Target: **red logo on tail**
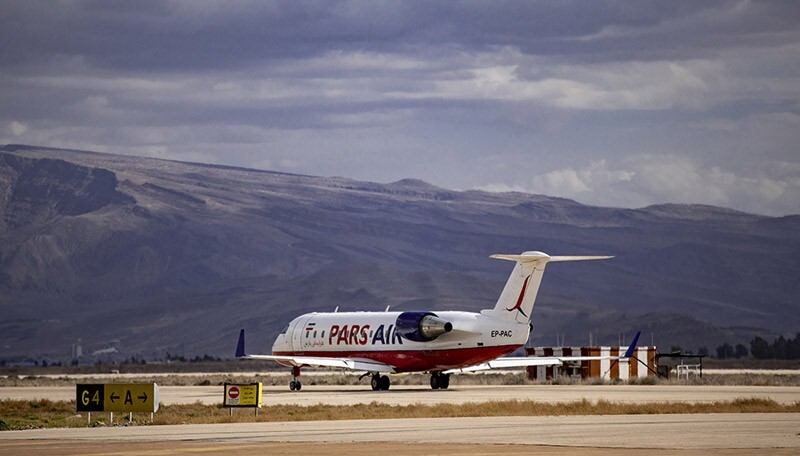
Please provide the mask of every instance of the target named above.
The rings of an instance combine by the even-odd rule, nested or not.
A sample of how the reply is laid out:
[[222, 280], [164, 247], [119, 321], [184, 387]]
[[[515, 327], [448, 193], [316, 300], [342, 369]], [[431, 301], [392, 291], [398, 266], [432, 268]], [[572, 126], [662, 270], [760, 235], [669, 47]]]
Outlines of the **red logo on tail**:
[[526, 290], [530, 277], [530, 276], [526, 278], [516, 304], [514, 307], [505, 310], [510, 311], [516, 310], [520, 313], [527, 318], [528, 317], [525, 313], [521, 308], [521, 305], [523, 301]]

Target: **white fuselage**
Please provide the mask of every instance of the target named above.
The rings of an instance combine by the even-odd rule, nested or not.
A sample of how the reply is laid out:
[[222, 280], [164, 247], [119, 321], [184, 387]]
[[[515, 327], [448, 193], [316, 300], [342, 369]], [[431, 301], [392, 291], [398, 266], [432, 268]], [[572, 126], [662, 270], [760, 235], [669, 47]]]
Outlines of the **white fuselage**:
[[398, 317], [404, 312], [357, 312], [311, 313], [302, 315], [294, 319], [273, 343], [272, 355], [289, 356], [340, 357], [378, 361], [395, 367], [396, 372], [437, 371], [466, 367], [494, 359], [512, 352], [526, 343], [530, 330], [530, 324], [469, 312], [449, 311], [430, 313], [452, 325], [452, 329], [430, 340], [418, 341], [403, 336], [397, 328]]

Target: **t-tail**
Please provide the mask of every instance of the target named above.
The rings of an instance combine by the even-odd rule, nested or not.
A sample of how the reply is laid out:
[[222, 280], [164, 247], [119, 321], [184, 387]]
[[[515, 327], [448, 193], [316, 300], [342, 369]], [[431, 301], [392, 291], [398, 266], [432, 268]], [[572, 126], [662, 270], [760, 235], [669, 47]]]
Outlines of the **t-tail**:
[[516, 255], [498, 254], [490, 256], [492, 258], [508, 260], [517, 262], [494, 308], [483, 310], [482, 314], [496, 318], [513, 320], [519, 323], [526, 323], [530, 322], [533, 307], [542, 279], [547, 262], [567, 261], [597, 260], [614, 258], [612, 256], [552, 256], [536, 251], [531, 251]]

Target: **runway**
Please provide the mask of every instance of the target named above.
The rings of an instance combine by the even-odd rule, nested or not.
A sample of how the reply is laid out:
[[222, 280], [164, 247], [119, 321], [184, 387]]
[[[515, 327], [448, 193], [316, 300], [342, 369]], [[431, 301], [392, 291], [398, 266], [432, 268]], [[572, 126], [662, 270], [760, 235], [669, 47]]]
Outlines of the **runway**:
[[[264, 388], [264, 403], [266, 407], [279, 404], [302, 405], [349, 405], [375, 402], [392, 405], [429, 404], [451, 403], [460, 404], [471, 402], [477, 403], [500, 400], [530, 400], [539, 402], [556, 403], [579, 401], [583, 399], [595, 402], [599, 400], [622, 403], [647, 403], [671, 401], [693, 403], [729, 401], [739, 398], [753, 398], [770, 399], [782, 404], [790, 404], [800, 401], [800, 387], [756, 386], [632, 385], [464, 385], [451, 386], [449, 390], [432, 390], [426, 386], [394, 386], [388, 391], [372, 391], [367, 384], [355, 386], [305, 385], [300, 392], [290, 392], [286, 386], [272, 386]], [[164, 405], [200, 402], [206, 404], [218, 404], [222, 402], [223, 386], [160, 386], [159, 402]], [[30, 399], [75, 400], [75, 387], [1, 387], [0, 399]]]
[[387, 445], [423, 445], [432, 455], [453, 445], [466, 450], [455, 454], [492, 454], [501, 452], [497, 445], [522, 445], [527, 454], [544, 449], [599, 450], [591, 454], [616, 454], [625, 449], [652, 449], [690, 451], [707, 455], [719, 450], [769, 450], [771, 454], [796, 454], [800, 446], [800, 414], [704, 414], [700, 415], [656, 415], [520, 417], [366, 420], [310, 422], [249, 423], [59, 429], [0, 432], [0, 453], [5, 455], [38, 453], [63, 454], [87, 454], [93, 448], [105, 454], [125, 455], [140, 454], [145, 450], [150, 454], [172, 454], [176, 452], [234, 452], [238, 454], [267, 453], [270, 445], [292, 443], [295, 450], [325, 443], [330, 455], [340, 445], [356, 445], [363, 449], [379, 450]]
[[[585, 454], [640, 454], [643, 449], [658, 449], [660, 454], [750, 454], [756, 449], [775, 454], [797, 454], [800, 449], [800, 414], [701, 414], [697, 415], [645, 415], [457, 418], [332, 421], [114, 427], [12, 431], [0, 432], [0, 454], [114, 454], [118, 455], [196, 453], [233, 454], [317, 454], [351, 455], [383, 453], [468, 455], [487, 454], [571, 454], [578, 450]], [[343, 405], [375, 402], [393, 405], [483, 402], [514, 399], [553, 403], [562, 403], [582, 400], [626, 403], [731, 401], [737, 398], [763, 398], [787, 405], [800, 401], [800, 387], [659, 385], [522, 385], [490, 386], [458, 385], [436, 391], [424, 386], [397, 386], [387, 391], [372, 391], [367, 385], [351, 386], [306, 385], [301, 392], [291, 392], [283, 386], [265, 388], [263, 413], [269, 413], [270, 405], [285, 404], [310, 405], [322, 404]], [[160, 387], [160, 403], [165, 404], [193, 403], [220, 404], [223, 386]], [[0, 399], [33, 399], [74, 400], [75, 387], [42, 388], [0, 387]]]

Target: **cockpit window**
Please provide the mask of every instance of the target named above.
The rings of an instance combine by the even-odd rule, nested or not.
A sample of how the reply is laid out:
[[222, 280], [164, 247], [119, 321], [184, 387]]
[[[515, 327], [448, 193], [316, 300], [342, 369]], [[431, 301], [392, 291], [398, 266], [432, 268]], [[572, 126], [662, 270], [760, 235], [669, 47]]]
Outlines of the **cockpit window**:
[[287, 333], [289, 326], [290, 325], [286, 325], [282, 331], [281, 331], [280, 335], [285, 335]]

